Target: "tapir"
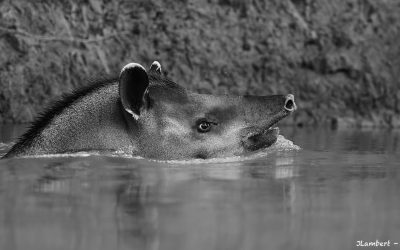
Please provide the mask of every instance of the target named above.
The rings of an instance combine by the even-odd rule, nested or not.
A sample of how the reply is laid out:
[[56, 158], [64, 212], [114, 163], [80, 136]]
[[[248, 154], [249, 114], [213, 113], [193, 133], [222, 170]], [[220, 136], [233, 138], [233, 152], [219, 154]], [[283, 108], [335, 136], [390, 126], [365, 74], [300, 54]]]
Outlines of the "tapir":
[[212, 95], [195, 93], [188, 90], [162, 75], [160, 62], [155, 61], [148, 70], [137, 63], [130, 63], [123, 67], [119, 76], [111, 80], [93, 83], [62, 98], [35, 120], [27, 131], [3, 158], [81, 152], [107, 152], [163, 160], [188, 159], [201, 159], [236, 156], [268, 147], [276, 142], [279, 132], [276, 123], [296, 110], [296, 106], [293, 95], [247, 96]]

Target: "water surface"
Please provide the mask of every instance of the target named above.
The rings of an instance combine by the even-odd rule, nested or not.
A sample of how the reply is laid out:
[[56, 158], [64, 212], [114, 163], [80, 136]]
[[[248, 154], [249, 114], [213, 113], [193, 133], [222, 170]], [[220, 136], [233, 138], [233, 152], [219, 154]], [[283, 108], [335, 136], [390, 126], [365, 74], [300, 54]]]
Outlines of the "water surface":
[[[379, 130], [362, 131], [358, 130], [333, 131], [328, 129], [307, 128], [303, 129], [283, 128], [281, 132], [303, 150], [272, 150], [258, 157], [206, 163], [192, 162], [180, 163], [176, 162], [164, 163], [152, 161], [104, 156], [11, 159], [0, 161], [0, 250], [27, 249], [169, 249], [173, 250], [186, 249], [258, 249], [356, 249], [357, 241], [391, 241], [391, 246], [384, 249], [400, 249], [394, 242], [400, 242], [400, 210], [399, 131]], [[21, 130], [14, 127], [0, 129], [0, 154], [4, 153]]]

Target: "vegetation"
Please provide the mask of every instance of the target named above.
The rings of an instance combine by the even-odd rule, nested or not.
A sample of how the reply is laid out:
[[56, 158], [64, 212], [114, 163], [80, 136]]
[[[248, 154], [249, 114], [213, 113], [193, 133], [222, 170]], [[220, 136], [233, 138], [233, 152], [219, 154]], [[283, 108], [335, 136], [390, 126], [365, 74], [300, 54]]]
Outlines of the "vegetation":
[[134, 61], [149, 66], [153, 60], [159, 60], [168, 76], [187, 88], [203, 93], [257, 94], [294, 93], [300, 110], [287, 122], [299, 124], [333, 123], [340, 126], [400, 126], [400, 3], [396, 0], [271, 0], [267, 1], [221, 0], [178, 1], [166, 0], [104, 1], [98, 0], [42, 1], [2, 0], [0, 6], [0, 122], [28, 122], [50, 102], [65, 92], [85, 84], [92, 77], [118, 74], [122, 65]]

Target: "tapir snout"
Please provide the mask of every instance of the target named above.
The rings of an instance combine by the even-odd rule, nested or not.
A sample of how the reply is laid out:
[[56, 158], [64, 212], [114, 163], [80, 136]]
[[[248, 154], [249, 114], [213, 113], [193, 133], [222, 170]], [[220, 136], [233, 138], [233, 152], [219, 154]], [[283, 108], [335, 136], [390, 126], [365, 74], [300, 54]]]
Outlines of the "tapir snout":
[[243, 106], [245, 110], [245, 118], [247, 126], [241, 132], [242, 142], [244, 150], [249, 151], [257, 150], [261, 148], [270, 146], [276, 142], [279, 133], [279, 129], [273, 127], [276, 123], [297, 109], [292, 93], [287, 95], [257, 96], [245, 96]]
[[87, 151], [109, 151], [155, 159], [183, 159], [224, 157], [237, 155], [267, 147], [276, 142], [279, 130], [273, 125], [297, 109], [293, 95], [249, 96], [219, 96], [200, 94], [191, 92], [161, 75], [161, 65], [155, 61], [147, 72], [143, 66], [136, 63], [127, 64], [121, 71], [118, 80], [93, 84], [66, 97], [42, 115], [4, 157]]
[[297, 107], [294, 100], [294, 95], [290, 94], [286, 95], [285, 98], [284, 109], [289, 112], [292, 112], [296, 110], [297, 108]]

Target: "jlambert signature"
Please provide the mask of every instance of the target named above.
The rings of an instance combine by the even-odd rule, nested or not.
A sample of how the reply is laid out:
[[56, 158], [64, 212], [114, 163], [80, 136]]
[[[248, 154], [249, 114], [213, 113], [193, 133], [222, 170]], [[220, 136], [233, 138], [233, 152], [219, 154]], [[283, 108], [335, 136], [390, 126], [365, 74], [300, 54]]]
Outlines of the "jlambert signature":
[[398, 242], [391, 242], [390, 240], [384, 241], [374, 240], [376, 241], [368, 241], [358, 240], [360, 241], [356, 241], [356, 246], [359, 247], [388, 247], [396, 245], [400, 245], [399, 244]]

